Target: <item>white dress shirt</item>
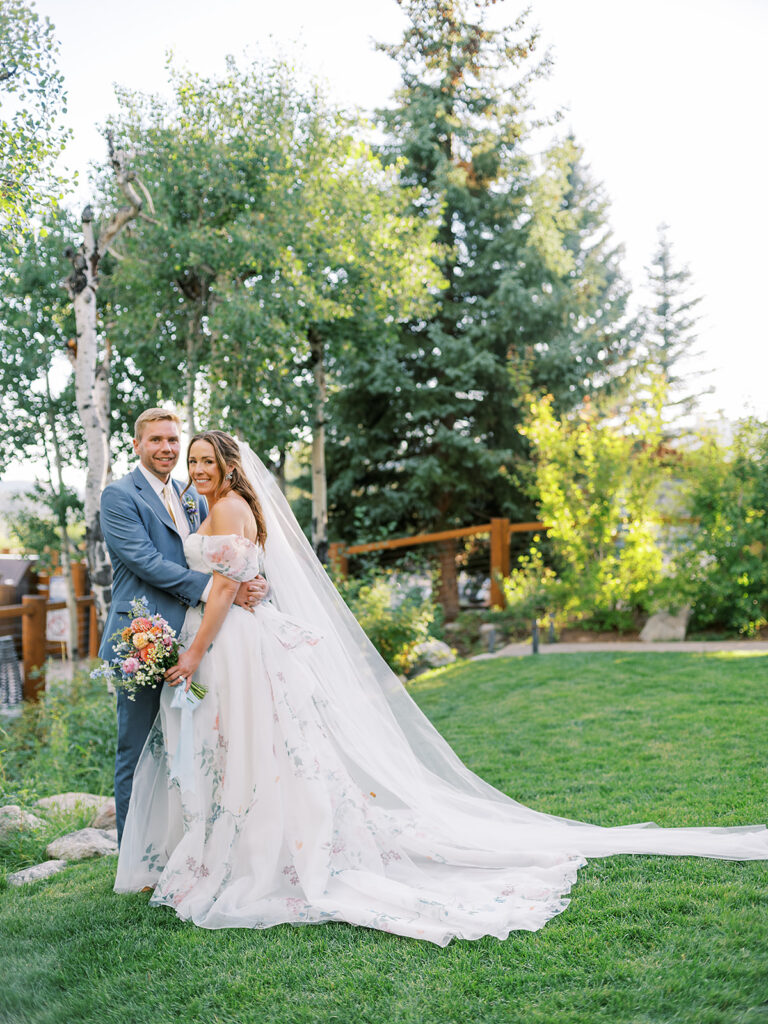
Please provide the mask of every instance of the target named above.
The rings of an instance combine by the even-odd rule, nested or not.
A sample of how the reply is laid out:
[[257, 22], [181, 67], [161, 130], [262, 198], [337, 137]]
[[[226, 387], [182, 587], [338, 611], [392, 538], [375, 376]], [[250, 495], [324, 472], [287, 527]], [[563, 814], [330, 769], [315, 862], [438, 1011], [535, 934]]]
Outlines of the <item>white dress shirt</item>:
[[160, 499], [164, 506], [167, 505], [163, 496], [163, 490], [167, 485], [167, 493], [176, 523], [176, 528], [183, 542], [191, 532], [188, 518], [170, 478], [166, 485], [146, 468], [143, 464], [139, 463], [139, 468], [144, 476]]
[[[176, 528], [183, 542], [191, 531], [189, 521], [170, 477], [167, 485], [168, 495], [176, 524]], [[165, 501], [163, 497], [163, 489], [166, 485], [143, 465], [139, 463], [140, 470], [165, 507]], [[212, 578], [207, 584], [199, 600], [204, 603], [208, 600], [212, 586]]]

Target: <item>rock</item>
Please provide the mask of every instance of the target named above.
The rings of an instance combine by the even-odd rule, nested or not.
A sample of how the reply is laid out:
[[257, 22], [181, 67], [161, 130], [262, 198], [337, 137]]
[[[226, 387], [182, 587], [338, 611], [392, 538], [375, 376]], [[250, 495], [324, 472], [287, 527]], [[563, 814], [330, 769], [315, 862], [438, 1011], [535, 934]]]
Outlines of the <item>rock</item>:
[[497, 642], [502, 638], [496, 624], [487, 622], [481, 624], [479, 628], [480, 639], [486, 650], [490, 653], [494, 652]]
[[44, 862], [8, 875], [7, 878], [8, 884], [12, 886], [19, 886], [50, 877], [64, 869], [67, 864], [67, 860], [49, 860]]
[[660, 611], [651, 616], [645, 624], [640, 634], [640, 639], [644, 642], [681, 641], [685, 639], [687, 627], [691, 612], [691, 606], [684, 606], [674, 614], [665, 610]]
[[40, 827], [46, 824], [43, 820], [30, 813], [23, 810], [17, 805], [7, 805], [0, 808], [0, 838], [2, 838], [12, 831], [24, 829], [31, 829]]
[[91, 823], [91, 827], [98, 829], [113, 829], [116, 825], [116, 810], [114, 797], [104, 801]]
[[415, 645], [413, 650], [420, 664], [433, 668], [440, 667], [452, 663], [456, 660], [456, 653], [444, 642], [432, 637]]
[[63, 812], [91, 809], [98, 813], [108, 798], [102, 795], [78, 792], [67, 792], [39, 799], [35, 804], [42, 809], [50, 811], [65, 811]]
[[67, 834], [51, 842], [46, 849], [47, 855], [52, 858], [74, 861], [99, 856], [114, 854], [118, 852], [116, 830], [106, 830], [91, 828], [85, 828], [80, 830]]

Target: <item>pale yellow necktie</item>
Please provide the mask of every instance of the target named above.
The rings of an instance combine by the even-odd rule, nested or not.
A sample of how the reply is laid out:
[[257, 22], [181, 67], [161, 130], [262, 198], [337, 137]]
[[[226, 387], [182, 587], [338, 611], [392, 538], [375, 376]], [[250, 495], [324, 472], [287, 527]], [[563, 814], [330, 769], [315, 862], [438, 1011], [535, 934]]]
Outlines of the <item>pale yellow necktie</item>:
[[178, 525], [172, 508], [170, 494], [170, 488], [165, 484], [162, 489], [162, 495], [165, 506], [174, 524], [178, 530]]

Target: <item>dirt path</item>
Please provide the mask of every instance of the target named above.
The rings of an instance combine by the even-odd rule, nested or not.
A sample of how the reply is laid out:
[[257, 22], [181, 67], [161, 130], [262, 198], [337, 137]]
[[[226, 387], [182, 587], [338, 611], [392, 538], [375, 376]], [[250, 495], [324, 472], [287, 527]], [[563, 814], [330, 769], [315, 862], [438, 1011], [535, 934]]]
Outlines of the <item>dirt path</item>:
[[[657, 653], [680, 652], [692, 653], [737, 652], [768, 653], [768, 641], [686, 641], [664, 642], [620, 641], [592, 641], [565, 642], [552, 644], [540, 643], [539, 654], [604, 653]], [[528, 655], [532, 653], [532, 645], [530, 641], [507, 644], [491, 654], [483, 654], [476, 657], [481, 659], [495, 657]]]

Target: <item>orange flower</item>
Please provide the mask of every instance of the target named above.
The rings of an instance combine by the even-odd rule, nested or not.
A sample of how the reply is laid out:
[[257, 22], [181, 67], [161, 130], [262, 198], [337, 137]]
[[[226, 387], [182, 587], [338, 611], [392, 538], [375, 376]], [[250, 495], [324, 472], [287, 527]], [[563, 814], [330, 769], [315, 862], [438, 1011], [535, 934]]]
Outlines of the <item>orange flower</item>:
[[131, 624], [131, 628], [134, 633], [145, 632], [151, 629], [152, 625], [151, 621], [146, 618], [136, 618]]
[[135, 647], [140, 651], [148, 645], [150, 641], [149, 636], [144, 632], [136, 632], [133, 636], [133, 642]]
[[131, 627], [125, 627], [121, 632], [121, 637], [123, 641], [127, 641], [131, 638], [132, 632]]

